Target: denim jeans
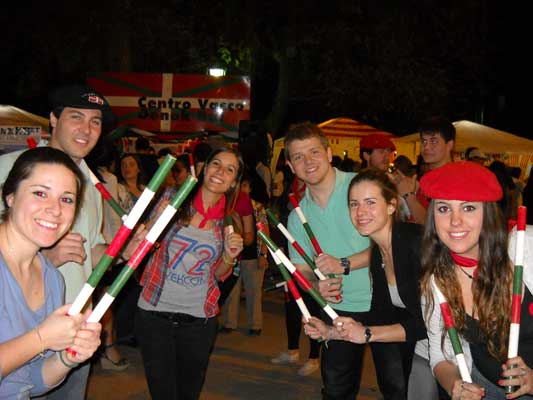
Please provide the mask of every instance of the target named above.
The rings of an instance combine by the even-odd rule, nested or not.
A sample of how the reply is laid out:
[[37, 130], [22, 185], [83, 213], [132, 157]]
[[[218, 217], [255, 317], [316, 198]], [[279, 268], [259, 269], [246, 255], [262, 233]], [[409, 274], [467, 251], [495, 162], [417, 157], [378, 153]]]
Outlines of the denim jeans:
[[[472, 369], [471, 376], [473, 382], [485, 388], [485, 395], [482, 400], [505, 400], [506, 398], [504, 388], [496, 385], [484, 377], [474, 365], [472, 365]], [[533, 396], [529, 395], [523, 395], [517, 399], [524, 400], [532, 400]]]
[[215, 339], [217, 322], [216, 317], [210, 318], [197, 318], [183, 314], [161, 313], [144, 310], [137, 308], [135, 325], [136, 334], [141, 350], [145, 372], [151, 396], [155, 400], [195, 400], [199, 398], [205, 379], [210, 353]]

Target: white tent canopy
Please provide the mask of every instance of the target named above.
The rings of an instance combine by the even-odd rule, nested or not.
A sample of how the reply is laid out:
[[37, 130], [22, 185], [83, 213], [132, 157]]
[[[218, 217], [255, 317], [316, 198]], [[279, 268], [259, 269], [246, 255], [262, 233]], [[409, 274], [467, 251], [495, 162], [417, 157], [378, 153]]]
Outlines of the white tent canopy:
[[49, 124], [49, 120], [40, 116], [33, 114], [13, 106], [7, 105], [0, 105], [0, 125], [7, 126], [40, 126], [42, 130], [47, 131], [48, 133]]
[[7, 152], [27, 147], [30, 140], [39, 143], [41, 139], [48, 138], [49, 123], [48, 119], [39, 116], [9, 105], [0, 105], [0, 151]]
[[[483, 152], [490, 154], [533, 154], [533, 140], [528, 139], [486, 126], [469, 121], [465, 120], [454, 122], [456, 130], [456, 138], [454, 152], [463, 152], [470, 147], [477, 147]], [[415, 133], [410, 135], [399, 138], [392, 139], [399, 147], [403, 147], [403, 144], [410, 144], [412, 148], [416, 145], [414, 157], [419, 153], [419, 134]], [[410, 156], [409, 153], [404, 155]]]

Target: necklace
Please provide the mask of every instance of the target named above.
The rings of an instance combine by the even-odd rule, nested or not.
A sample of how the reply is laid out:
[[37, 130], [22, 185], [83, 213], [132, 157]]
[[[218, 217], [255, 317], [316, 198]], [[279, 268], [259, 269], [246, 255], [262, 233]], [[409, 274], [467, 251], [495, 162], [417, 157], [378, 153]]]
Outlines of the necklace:
[[380, 249], [378, 245], [378, 247], [381, 257], [381, 268], [384, 269], [385, 269], [386, 265], [386, 258], [384, 253], [381, 248]]
[[464, 270], [461, 266], [458, 265], [458, 266], [460, 270], [461, 271], [469, 278], [472, 280], [474, 279], [474, 275], [477, 275], [476, 274], [475, 271], [473, 276], [472, 274], [470, 274]]

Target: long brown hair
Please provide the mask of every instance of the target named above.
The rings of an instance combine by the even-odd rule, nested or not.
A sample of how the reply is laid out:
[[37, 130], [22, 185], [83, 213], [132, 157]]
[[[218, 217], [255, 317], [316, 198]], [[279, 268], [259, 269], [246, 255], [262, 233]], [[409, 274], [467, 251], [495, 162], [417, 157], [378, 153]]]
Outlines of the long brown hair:
[[[477, 269], [478, 275], [472, 282], [473, 306], [472, 314], [479, 319], [480, 329], [490, 354], [500, 360], [505, 360], [507, 356], [508, 334], [510, 324], [511, 290], [513, 275], [511, 264], [507, 251], [508, 241], [508, 235], [502, 212], [495, 202], [484, 202], [483, 207], [483, 220], [479, 240], [479, 261]], [[450, 307], [456, 328], [463, 335], [466, 329], [465, 319], [466, 315], [462, 297], [460, 285], [455, 274], [454, 263], [450, 255], [450, 251], [439, 238], [436, 231], [434, 215], [435, 201], [432, 200], [428, 209], [422, 244], [421, 263], [422, 269], [421, 288], [422, 294], [427, 300], [425, 312], [427, 317], [437, 305], [433, 304], [433, 296], [429, 278], [434, 275], [436, 283], [444, 295]]]

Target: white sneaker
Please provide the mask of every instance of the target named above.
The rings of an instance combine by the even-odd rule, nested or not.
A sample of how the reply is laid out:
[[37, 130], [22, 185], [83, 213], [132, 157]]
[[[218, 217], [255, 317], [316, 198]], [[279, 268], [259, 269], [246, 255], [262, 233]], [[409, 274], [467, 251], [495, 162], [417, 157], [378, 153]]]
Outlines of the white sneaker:
[[292, 364], [298, 362], [299, 358], [299, 353], [297, 352], [281, 352], [277, 357], [270, 359], [271, 363], [275, 364], [280, 365]]
[[297, 372], [298, 375], [303, 376], [307, 376], [311, 374], [319, 369], [319, 359], [308, 359], [303, 365]]

